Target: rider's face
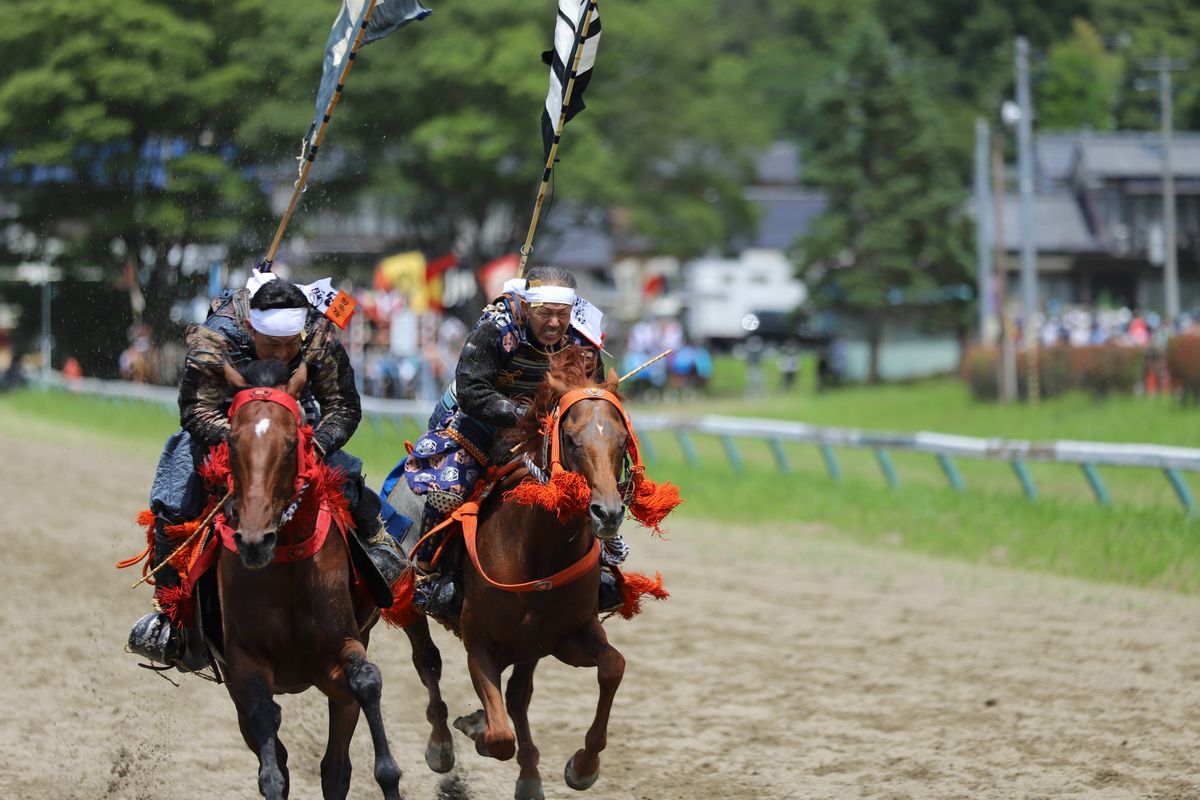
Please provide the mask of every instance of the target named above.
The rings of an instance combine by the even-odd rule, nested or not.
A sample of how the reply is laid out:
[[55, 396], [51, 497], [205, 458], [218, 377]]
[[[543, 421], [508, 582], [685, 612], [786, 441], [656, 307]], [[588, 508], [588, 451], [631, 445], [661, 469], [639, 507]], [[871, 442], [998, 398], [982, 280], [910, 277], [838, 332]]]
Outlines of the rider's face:
[[269, 336], [258, 332], [251, 327], [250, 331], [257, 356], [260, 360], [276, 359], [288, 364], [299, 355], [302, 344], [301, 334], [285, 337]]
[[572, 306], [568, 304], [557, 304], [544, 303], [528, 307], [527, 315], [530, 330], [537, 342], [544, 346], [550, 346], [558, 343], [563, 339], [570, 322]]

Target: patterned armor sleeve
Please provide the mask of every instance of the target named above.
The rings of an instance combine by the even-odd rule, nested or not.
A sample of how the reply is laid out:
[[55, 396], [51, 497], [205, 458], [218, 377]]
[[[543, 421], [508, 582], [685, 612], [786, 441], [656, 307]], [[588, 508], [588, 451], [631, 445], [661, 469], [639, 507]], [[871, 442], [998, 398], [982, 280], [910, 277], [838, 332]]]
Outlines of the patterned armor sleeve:
[[343, 447], [355, 432], [361, 420], [361, 400], [355, 384], [354, 371], [344, 347], [338, 340], [328, 319], [314, 314], [310, 319], [310, 327], [302, 355], [309, 365], [310, 372], [308, 385], [320, 407], [320, 420], [314, 427], [314, 441], [327, 456]]
[[484, 318], [466, 338], [457, 366], [455, 376], [458, 405], [468, 416], [499, 428], [508, 427], [516, 423], [517, 415], [515, 403], [495, 388], [500, 371], [504, 364], [504, 354], [512, 349], [506, 350], [501, 327], [492, 319]]
[[179, 392], [179, 402], [181, 425], [194, 440], [210, 446], [218, 444], [228, 437], [229, 425], [225, 404], [226, 386], [222, 364], [227, 359], [238, 360], [237, 346], [220, 332], [201, 323], [188, 326], [186, 336], [187, 354]]

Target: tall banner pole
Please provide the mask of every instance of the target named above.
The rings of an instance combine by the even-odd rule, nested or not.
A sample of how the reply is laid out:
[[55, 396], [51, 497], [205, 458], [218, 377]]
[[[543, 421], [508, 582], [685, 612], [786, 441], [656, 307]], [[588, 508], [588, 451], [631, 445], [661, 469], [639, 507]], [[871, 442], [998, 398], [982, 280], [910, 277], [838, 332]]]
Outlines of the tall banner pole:
[[576, 45], [576, 50], [571, 67], [570, 77], [566, 86], [561, 109], [555, 129], [554, 136], [546, 161], [542, 180], [535, 203], [533, 214], [525, 242], [520, 250], [521, 256], [517, 273], [518, 278], [522, 277], [529, 257], [532, 252], [532, 242], [535, 234], [562, 132], [564, 128], [570, 102], [573, 92], [578, 68], [596, 5], [595, 0], [588, 4]]
[[302, 167], [291, 198], [278, 227], [263, 264], [263, 271], [270, 271], [274, 257], [304, 189], [307, 178], [334, 110], [338, 104], [347, 78], [363, 39], [369, 22], [379, 0], [371, 0], [360, 23], [359, 29], [341, 72], [336, 88], [328, 103], [311, 145], [306, 147], [306, 153], [302, 156], [305, 162]]

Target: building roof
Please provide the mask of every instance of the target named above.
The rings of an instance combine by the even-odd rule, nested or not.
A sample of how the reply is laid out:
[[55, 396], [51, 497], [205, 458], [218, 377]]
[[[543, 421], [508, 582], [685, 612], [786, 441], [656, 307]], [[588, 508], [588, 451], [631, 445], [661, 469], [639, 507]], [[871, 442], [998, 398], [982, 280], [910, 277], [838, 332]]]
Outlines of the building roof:
[[[1088, 228], [1082, 209], [1075, 197], [1067, 192], [1034, 195], [1033, 221], [1034, 239], [1038, 253], [1091, 253], [1106, 252], [1104, 248]], [[1020, 231], [1019, 196], [1013, 192], [1005, 196], [1003, 207], [1004, 243], [1006, 252], [1017, 252], [1020, 248]]]
[[[1076, 176], [1085, 179], [1122, 179], [1152, 177], [1161, 175], [1163, 154], [1162, 138], [1158, 132], [1083, 132], [1040, 134], [1034, 138], [1040, 179], [1065, 184]], [[1200, 132], [1178, 132], [1173, 135], [1172, 167], [1177, 176], [1200, 177]]]
[[755, 236], [744, 244], [748, 247], [760, 249], [774, 249], [786, 251], [793, 246], [797, 238], [807, 230], [812, 220], [825, 210], [825, 199], [823, 193], [815, 190], [792, 187], [754, 186], [744, 188], [745, 198], [760, 209], [759, 227]]
[[758, 156], [755, 166], [756, 185], [793, 186], [800, 181], [800, 159], [798, 147], [794, 142], [784, 141], [775, 141]]

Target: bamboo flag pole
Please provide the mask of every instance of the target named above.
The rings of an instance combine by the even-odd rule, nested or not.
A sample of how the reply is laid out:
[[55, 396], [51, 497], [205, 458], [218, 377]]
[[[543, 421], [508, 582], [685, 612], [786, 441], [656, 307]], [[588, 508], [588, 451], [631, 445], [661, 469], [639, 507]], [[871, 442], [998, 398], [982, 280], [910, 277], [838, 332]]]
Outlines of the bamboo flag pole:
[[264, 271], [270, 271], [275, 255], [302, 193], [309, 173], [316, 156], [332, 114], [338, 103], [347, 78], [363, 39], [369, 22], [379, 0], [370, 0], [353, 44], [343, 66], [335, 91], [329, 101], [311, 144], [302, 155], [304, 161], [291, 198], [275, 234], [264, 262]]
[[549, 182], [559, 143], [565, 124], [569, 106], [573, 92], [579, 65], [596, 5], [595, 0], [591, 1], [587, 7], [576, 44], [576, 49], [560, 112], [550, 150], [545, 164], [543, 176], [535, 203], [533, 214], [525, 242], [521, 248], [521, 256], [516, 278], [522, 277], [528, 260], [532, 252], [532, 243], [539, 220], [543, 203]]
[[672, 353], [673, 349], [668, 349], [657, 356], [647, 361], [619, 378], [618, 383], [622, 382], [639, 372], [643, 370]]

